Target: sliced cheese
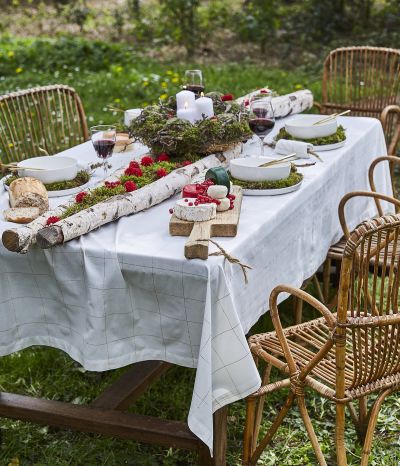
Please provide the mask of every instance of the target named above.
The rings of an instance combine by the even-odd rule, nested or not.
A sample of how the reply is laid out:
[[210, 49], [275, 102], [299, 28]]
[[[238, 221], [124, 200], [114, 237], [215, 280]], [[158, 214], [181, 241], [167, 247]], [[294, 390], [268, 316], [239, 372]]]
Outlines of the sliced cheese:
[[209, 185], [207, 192], [208, 196], [209, 196], [214, 199], [221, 199], [225, 198], [228, 194], [228, 189], [226, 186], [222, 185], [211, 185], [210, 187]]
[[189, 221], [207, 221], [216, 218], [216, 203], [202, 204], [194, 205], [194, 204], [193, 199], [185, 199], [181, 199], [176, 202], [174, 209], [174, 213], [179, 219]]
[[220, 199], [219, 198], [220, 203], [221, 204], [217, 205], [217, 211], [220, 212], [228, 210], [230, 207], [230, 199], [226, 198]]

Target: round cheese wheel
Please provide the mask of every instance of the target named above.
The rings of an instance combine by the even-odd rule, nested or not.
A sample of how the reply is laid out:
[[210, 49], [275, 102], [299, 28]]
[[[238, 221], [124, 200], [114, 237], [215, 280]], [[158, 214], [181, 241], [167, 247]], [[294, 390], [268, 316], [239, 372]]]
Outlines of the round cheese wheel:
[[207, 221], [212, 219], [216, 217], [216, 203], [211, 203], [194, 205], [194, 202], [190, 199], [185, 198], [177, 201], [174, 208], [174, 212], [175, 216], [182, 220], [191, 221]]
[[228, 194], [229, 194], [231, 186], [229, 176], [226, 170], [222, 167], [213, 167], [215, 168], [210, 168], [206, 173], [205, 178], [207, 179], [211, 179], [214, 183], [216, 185], [222, 185], [226, 186], [228, 190]]
[[214, 199], [221, 199], [225, 198], [228, 194], [228, 190], [226, 186], [222, 185], [211, 185], [210, 187], [209, 185], [207, 192], [208, 196], [209, 196]]
[[225, 211], [229, 209], [230, 207], [230, 199], [226, 198], [220, 199], [219, 198], [220, 203], [221, 204], [217, 205], [217, 211]]

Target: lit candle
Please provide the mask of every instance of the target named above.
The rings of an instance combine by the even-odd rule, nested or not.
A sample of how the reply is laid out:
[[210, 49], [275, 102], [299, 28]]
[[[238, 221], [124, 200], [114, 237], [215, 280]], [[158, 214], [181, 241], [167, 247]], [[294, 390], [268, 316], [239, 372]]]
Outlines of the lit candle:
[[204, 118], [209, 118], [214, 116], [213, 103], [213, 102], [211, 98], [202, 96], [195, 101], [195, 104], [197, 112], [197, 118], [198, 120], [202, 120]]
[[194, 107], [189, 107], [188, 101], [184, 103], [184, 108], [178, 109], [177, 112], [177, 118], [181, 118], [180, 119], [189, 121], [190, 123], [194, 123], [197, 119], [198, 114], [196, 108]]
[[177, 110], [184, 109], [186, 104], [187, 104], [187, 108], [194, 108], [195, 104], [195, 95], [192, 91], [183, 90], [176, 94], [176, 98]]
[[142, 109], [138, 108], [135, 109], [130, 109], [125, 111], [124, 116], [124, 123], [126, 127], [129, 127], [132, 121], [141, 115]]

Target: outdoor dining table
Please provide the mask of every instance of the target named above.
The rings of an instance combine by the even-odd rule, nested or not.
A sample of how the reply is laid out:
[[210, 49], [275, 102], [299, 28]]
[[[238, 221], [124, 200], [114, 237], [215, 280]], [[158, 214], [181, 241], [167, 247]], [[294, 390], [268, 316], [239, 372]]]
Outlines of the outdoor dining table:
[[[244, 196], [242, 206], [238, 234], [233, 238], [217, 238], [218, 242], [232, 255], [251, 266], [246, 285], [240, 267], [219, 256], [209, 257], [208, 261], [184, 259], [185, 237], [171, 237], [168, 232], [169, 212], [176, 199], [172, 198], [148, 210], [119, 220], [61, 246], [46, 251], [34, 246], [25, 256], [11, 253], [0, 244], [0, 355], [6, 355], [33, 345], [43, 345], [61, 349], [89, 371], [104, 371], [134, 364], [121, 381], [86, 407], [4, 393], [0, 394], [0, 415], [15, 418], [196, 450], [200, 453], [200, 464], [225, 464], [226, 406], [258, 389], [261, 380], [246, 343], [246, 335], [262, 314], [268, 311], [268, 297], [273, 287], [281, 283], [299, 286], [314, 273], [323, 262], [330, 246], [342, 236], [337, 210], [340, 199], [349, 191], [369, 189], [367, 172], [372, 159], [387, 153], [381, 122], [371, 118], [342, 117], [338, 120], [346, 129], [347, 140], [342, 148], [319, 153], [324, 161], [298, 170], [305, 175], [300, 190], [280, 196]], [[197, 369], [187, 424], [136, 415], [123, 411], [170, 363]], [[364, 219], [376, 214], [374, 202], [366, 199], [350, 204], [346, 216], [349, 226], [353, 228]], [[88, 142], [61, 153], [78, 159], [83, 166], [96, 161], [96, 154]], [[133, 150], [113, 155], [111, 161], [115, 170], [147, 151], [136, 143]], [[389, 167], [382, 163], [378, 168], [376, 183], [378, 191], [392, 195]], [[8, 207], [8, 193], [0, 186], [0, 211]], [[0, 232], [15, 226], [0, 219]], [[92, 184], [99, 183], [102, 174], [100, 168], [92, 179]], [[65, 198], [51, 198], [51, 206], [65, 202]], [[276, 123], [277, 129], [285, 123], [283, 119]], [[274, 151], [267, 147], [265, 156]]]

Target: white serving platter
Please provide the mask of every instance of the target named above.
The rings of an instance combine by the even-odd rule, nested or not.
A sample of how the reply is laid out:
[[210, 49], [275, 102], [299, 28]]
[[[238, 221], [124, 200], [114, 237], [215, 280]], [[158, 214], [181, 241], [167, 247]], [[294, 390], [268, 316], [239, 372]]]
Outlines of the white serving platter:
[[243, 195], [252, 196], [271, 196], [288, 194], [297, 190], [300, 188], [303, 180], [300, 181], [300, 182], [292, 186], [287, 187], [283, 188], [267, 189], [259, 189], [261, 190], [253, 189], [249, 189], [243, 188]]

